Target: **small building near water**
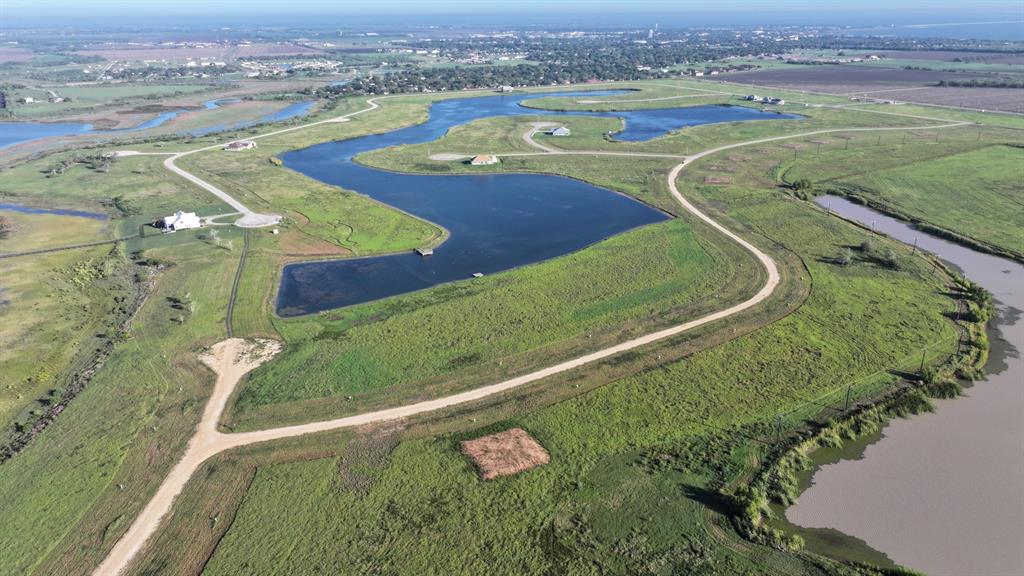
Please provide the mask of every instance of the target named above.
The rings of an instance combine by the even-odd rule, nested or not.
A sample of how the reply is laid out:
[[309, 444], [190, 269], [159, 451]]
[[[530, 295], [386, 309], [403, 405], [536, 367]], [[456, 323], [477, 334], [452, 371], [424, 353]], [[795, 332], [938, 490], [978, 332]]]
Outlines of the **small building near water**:
[[174, 215], [163, 218], [163, 227], [166, 232], [172, 232], [180, 230], [198, 228], [202, 227], [201, 219], [193, 212], [189, 212], [177, 211]]
[[231, 142], [224, 146], [224, 150], [233, 151], [239, 151], [257, 148], [257, 144], [251, 140], [243, 140], [241, 141], [237, 141]]
[[561, 126], [550, 131], [549, 134], [553, 136], [571, 136], [571, 130], [565, 126]]
[[482, 165], [491, 165], [496, 164], [500, 161], [497, 156], [489, 155], [477, 155], [470, 160], [470, 164], [475, 166]]
[[421, 256], [428, 256], [433, 255], [434, 251], [430, 248], [418, 248], [414, 251]]

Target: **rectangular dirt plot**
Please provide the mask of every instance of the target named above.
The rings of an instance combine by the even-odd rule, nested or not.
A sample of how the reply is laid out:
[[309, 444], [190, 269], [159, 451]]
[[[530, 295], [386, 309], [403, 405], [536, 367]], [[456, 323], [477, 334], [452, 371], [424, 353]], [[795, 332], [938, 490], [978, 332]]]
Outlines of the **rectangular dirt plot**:
[[505, 431], [462, 442], [462, 450], [476, 466], [482, 478], [488, 480], [503, 476], [512, 475], [548, 463], [551, 454], [525, 431], [519, 428], [513, 428]]

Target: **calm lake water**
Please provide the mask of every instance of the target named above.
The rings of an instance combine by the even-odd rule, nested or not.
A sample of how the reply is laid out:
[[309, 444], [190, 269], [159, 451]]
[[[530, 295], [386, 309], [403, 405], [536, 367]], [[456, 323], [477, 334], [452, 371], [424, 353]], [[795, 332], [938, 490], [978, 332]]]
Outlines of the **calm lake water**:
[[[182, 109], [163, 112], [152, 118], [135, 126], [111, 130], [94, 130], [93, 125], [85, 123], [9, 122], [0, 122], [0, 149], [16, 144], [38, 139], [56, 136], [64, 136], [93, 133], [98, 134], [127, 133], [146, 130], [160, 126], [188, 110]], [[315, 101], [304, 101], [291, 104], [280, 110], [266, 115], [258, 119], [234, 124], [218, 124], [200, 128], [187, 132], [192, 135], [200, 136], [219, 131], [243, 128], [265, 123], [279, 121], [303, 115], [309, 112], [315, 106]], [[204, 109], [214, 109], [221, 105], [239, 101], [232, 98], [208, 100], [203, 103]]]
[[483, 117], [521, 115], [578, 115], [624, 117], [627, 126], [616, 138], [635, 141], [647, 140], [685, 126], [720, 122], [799, 117], [739, 107], [714, 106], [607, 113], [559, 113], [520, 107], [524, 99], [554, 96], [593, 96], [621, 94], [627, 91], [617, 90], [454, 99], [433, 103], [426, 123], [382, 134], [322, 144], [284, 154], [282, 158], [286, 166], [321, 181], [358, 192], [445, 227], [451, 236], [427, 258], [413, 253], [365, 258], [292, 264], [285, 267], [278, 294], [277, 313], [282, 316], [295, 316], [370, 301], [469, 277], [475, 273], [493, 273], [563, 255], [629, 229], [667, 219], [667, 215], [623, 195], [561, 176], [510, 174], [437, 176], [392, 173], [359, 165], [352, 160], [357, 154], [385, 147], [434, 141], [451, 128]]
[[839, 214], [874, 226], [893, 237], [935, 253], [993, 293], [999, 312], [990, 332], [993, 351], [986, 368], [986, 378], [970, 387], [963, 398], [937, 401], [937, 412], [891, 422], [873, 444], [852, 447], [861, 457], [827, 464], [813, 474], [811, 486], [786, 513], [787, 520], [802, 527], [837, 530], [861, 540], [901, 565], [936, 575], [1024, 575], [1024, 438], [1024, 320], [1024, 265], [981, 253], [923, 233], [906, 224], [840, 198], [830, 197], [817, 200]]

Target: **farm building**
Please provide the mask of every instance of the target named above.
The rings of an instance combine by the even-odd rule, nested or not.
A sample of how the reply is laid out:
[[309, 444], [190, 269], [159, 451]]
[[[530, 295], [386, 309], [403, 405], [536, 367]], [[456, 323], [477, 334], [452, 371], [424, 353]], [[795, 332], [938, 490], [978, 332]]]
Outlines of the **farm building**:
[[513, 87], [509, 85], [504, 85], [500, 86], [498, 91], [502, 93], [506, 93], [515, 91]]
[[470, 164], [475, 166], [480, 165], [492, 165], [498, 163], [499, 161], [498, 157], [491, 155], [478, 155], [471, 158]]
[[571, 136], [571, 130], [565, 126], [561, 126], [550, 131], [549, 134], [553, 136]]
[[228, 143], [224, 148], [224, 150], [233, 151], [238, 151], [257, 148], [257, 144], [251, 140], [242, 140]]
[[174, 215], [163, 218], [163, 228], [169, 232], [188, 229], [199, 228], [203, 225], [200, 219], [194, 212], [187, 212], [177, 211]]
[[25, 96], [27, 97], [23, 97], [18, 100], [21, 103], [29, 104], [35, 102], [35, 99], [32, 97]]

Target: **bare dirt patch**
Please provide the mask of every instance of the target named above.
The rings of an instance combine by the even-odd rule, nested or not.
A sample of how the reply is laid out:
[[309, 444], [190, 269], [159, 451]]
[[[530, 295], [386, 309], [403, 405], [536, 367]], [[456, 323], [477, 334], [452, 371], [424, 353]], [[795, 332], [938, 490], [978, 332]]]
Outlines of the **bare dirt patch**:
[[9, 62], [20, 62], [27, 61], [35, 57], [35, 53], [29, 50], [11, 47], [0, 48], [0, 63]]
[[483, 480], [488, 480], [503, 476], [513, 475], [550, 462], [550, 454], [522, 428], [513, 428], [505, 431], [462, 442], [462, 450], [476, 466]]

